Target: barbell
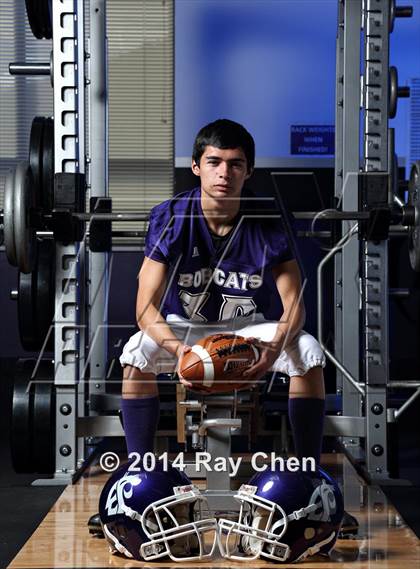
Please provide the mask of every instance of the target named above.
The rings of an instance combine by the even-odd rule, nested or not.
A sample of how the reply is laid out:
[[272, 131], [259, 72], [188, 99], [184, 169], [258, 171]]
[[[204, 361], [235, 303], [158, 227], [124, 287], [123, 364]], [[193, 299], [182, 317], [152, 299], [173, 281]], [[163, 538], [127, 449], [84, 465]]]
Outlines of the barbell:
[[[27, 273], [31, 271], [35, 263], [37, 248], [36, 230], [42, 231], [63, 223], [63, 220], [70, 220], [84, 224], [90, 221], [92, 234], [93, 222], [126, 222], [131, 221], [148, 222], [150, 216], [144, 212], [91, 212], [51, 211], [53, 196], [53, 186], [50, 177], [41, 176], [41, 180], [36, 181], [40, 174], [32, 175], [32, 169], [27, 161], [18, 162], [17, 168], [6, 175], [4, 211], [0, 213], [3, 217], [5, 250], [9, 263], [19, 267], [20, 272]], [[408, 185], [408, 201], [406, 205], [390, 208], [390, 223], [409, 226], [409, 257], [412, 268], [416, 271], [420, 271], [420, 161], [413, 164]], [[328, 210], [317, 212], [293, 212], [295, 219], [327, 221], [350, 221], [371, 222], [378, 212], [374, 209], [370, 211], [350, 211]], [[42, 199], [35, 194], [38, 184], [42, 186], [40, 193]], [[52, 156], [49, 154], [51, 164]]]

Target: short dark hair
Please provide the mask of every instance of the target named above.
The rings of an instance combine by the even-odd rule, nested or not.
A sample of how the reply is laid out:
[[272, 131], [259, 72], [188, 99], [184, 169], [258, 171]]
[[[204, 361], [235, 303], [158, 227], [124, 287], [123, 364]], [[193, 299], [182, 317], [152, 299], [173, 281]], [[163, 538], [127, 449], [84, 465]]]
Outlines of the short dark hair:
[[204, 126], [198, 133], [194, 142], [192, 157], [195, 162], [199, 165], [200, 160], [207, 146], [211, 146], [222, 149], [241, 148], [246, 156], [248, 173], [254, 167], [255, 159], [255, 145], [254, 140], [250, 133], [239, 123], [226, 119], [219, 119]]

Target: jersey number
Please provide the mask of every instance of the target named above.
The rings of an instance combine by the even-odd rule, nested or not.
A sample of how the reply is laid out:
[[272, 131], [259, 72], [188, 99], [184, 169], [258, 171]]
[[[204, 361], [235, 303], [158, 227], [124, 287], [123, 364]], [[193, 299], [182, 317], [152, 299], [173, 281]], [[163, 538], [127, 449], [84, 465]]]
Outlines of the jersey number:
[[[219, 321], [231, 319], [242, 316], [246, 316], [256, 311], [256, 305], [252, 297], [241, 297], [222, 294], [223, 301], [219, 311]], [[185, 312], [191, 320], [207, 321], [207, 319], [200, 311], [208, 300], [210, 293], [206, 292], [193, 294], [182, 289], [179, 294]]]

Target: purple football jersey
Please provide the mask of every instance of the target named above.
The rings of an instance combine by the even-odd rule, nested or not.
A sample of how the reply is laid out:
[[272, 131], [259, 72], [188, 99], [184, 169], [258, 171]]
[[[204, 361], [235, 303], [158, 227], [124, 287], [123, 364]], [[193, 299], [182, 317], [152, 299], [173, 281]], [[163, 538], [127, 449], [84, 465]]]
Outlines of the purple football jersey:
[[258, 198], [242, 198], [237, 221], [222, 248], [216, 248], [201, 208], [201, 188], [194, 188], [152, 208], [145, 247], [145, 256], [168, 265], [170, 269], [167, 288], [161, 308], [162, 315], [175, 314], [196, 321], [211, 322], [231, 319], [255, 313], [267, 313], [273, 292], [277, 295], [271, 270], [274, 266], [294, 258], [287, 239], [279, 212], [267, 209]]

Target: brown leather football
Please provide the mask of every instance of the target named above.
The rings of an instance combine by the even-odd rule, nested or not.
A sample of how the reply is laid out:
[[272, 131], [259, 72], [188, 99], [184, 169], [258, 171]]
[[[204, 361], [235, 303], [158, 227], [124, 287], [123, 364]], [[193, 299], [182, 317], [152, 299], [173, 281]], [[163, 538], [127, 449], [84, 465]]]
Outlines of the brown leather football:
[[191, 351], [183, 355], [179, 369], [182, 377], [193, 384], [193, 390], [209, 393], [231, 392], [238, 389], [243, 389], [252, 386], [251, 378], [243, 379], [242, 372], [258, 360], [259, 356], [258, 348], [241, 336], [230, 334], [216, 334], [201, 339], [193, 346]]

